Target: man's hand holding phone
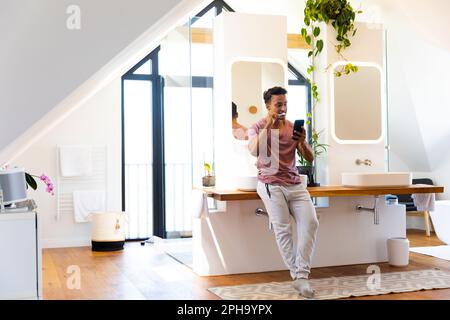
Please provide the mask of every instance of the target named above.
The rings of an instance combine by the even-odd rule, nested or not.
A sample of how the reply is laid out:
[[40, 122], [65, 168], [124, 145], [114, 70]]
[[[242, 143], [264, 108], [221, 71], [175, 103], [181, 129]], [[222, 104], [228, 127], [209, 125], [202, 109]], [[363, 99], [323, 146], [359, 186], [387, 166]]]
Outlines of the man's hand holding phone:
[[296, 120], [294, 124], [292, 139], [301, 142], [299, 143], [304, 143], [306, 140], [306, 131], [304, 128], [304, 120]]

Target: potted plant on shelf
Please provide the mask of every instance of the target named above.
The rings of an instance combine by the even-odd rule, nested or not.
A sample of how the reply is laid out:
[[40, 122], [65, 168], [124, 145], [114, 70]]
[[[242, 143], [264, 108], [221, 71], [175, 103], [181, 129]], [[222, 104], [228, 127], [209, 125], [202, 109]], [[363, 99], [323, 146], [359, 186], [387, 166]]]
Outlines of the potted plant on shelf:
[[210, 164], [208, 163], [204, 163], [204, 168], [206, 172], [206, 175], [202, 177], [202, 185], [205, 187], [210, 187], [215, 186], [215, 177], [216, 176], [212, 175], [212, 168]]
[[[315, 180], [314, 160], [311, 162], [307, 161], [301, 154], [302, 153], [298, 152], [299, 158], [298, 163], [300, 164], [297, 167], [299, 174], [307, 175], [308, 179], [308, 187], [315, 187], [320, 186], [320, 183], [317, 183]], [[322, 154], [326, 152], [329, 145], [318, 142], [321, 132], [317, 133], [313, 132], [312, 136], [309, 142], [314, 154], [314, 158], [315, 159]]]

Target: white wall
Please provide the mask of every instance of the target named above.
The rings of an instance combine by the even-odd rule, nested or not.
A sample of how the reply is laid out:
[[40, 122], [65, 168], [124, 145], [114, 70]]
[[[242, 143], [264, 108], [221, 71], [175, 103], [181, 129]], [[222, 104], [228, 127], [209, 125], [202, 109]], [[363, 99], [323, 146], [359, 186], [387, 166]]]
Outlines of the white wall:
[[[443, 0], [394, 1], [378, 0], [367, 0], [363, 5], [364, 14], [360, 18], [367, 21], [378, 21], [384, 23], [387, 30], [387, 48], [389, 96], [389, 143], [391, 147], [390, 171], [405, 170], [416, 172], [430, 172], [430, 175], [439, 168], [446, 167], [449, 162], [449, 155], [448, 148], [443, 147], [450, 138], [450, 130], [447, 119], [450, 115], [450, 93], [448, 89], [450, 85], [450, 39], [446, 31], [450, 28], [450, 22], [446, 18], [446, 14], [450, 8], [450, 2]], [[442, 180], [441, 184], [450, 184], [450, 180]]]
[[[142, 0], [119, 1], [99, 0], [79, 0], [75, 2], [68, 0], [3, 0], [0, 5], [0, 36], [2, 40], [0, 54], [0, 71], [1, 105], [0, 109], [2, 116], [16, 119], [13, 125], [1, 126], [0, 143], [0, 150], [55, 106], [157, 21], [183, 0], [146, 1]], [[69, 30], [65, 24], [69, 16], [66, 11], [70, 4], [77, 4], [81, 11], [81, 30]]]
[[[14, 162], [14, 165], [25, 167], [27, 172], [37, 175], [46, 174], [56, 183], [56, 145], [107, 145], [107, 165], [108, 197], [107, 210], [121, 210], [121, 80], [116, 79], [88, 101], [82, 105], [79, 109], [40, 139]], [[45, 184], [38, 180], [38, 190], [29, 189], [28, 193], [29, 198], [34, 198], [38, 206], [38, 213], [40, 214], [42, 243], [43, 247], [64, 247], [90, 245], [90, 223], [75, 223], [73, 215], [65, 214], [61, 215], [60, 220], [56, 222], [56, 197], [45, 192]]]
[[66, 29], [66, 21], [69, 15], [65, 13], [69, 2], [52, 0], [34, 1], [27, 0], [15, 1], [2, 1], [0, 13], [0, 35], [2, 39], [0, 54], [0, 95], [2, 102], [0, 109], [2, 116], [15, 119], [15, 121], [0, 127], [0, 164], [12, 162], [45, 133], [103, 87], [127, 71], [156, 47], [167, 33], [176, 26], [186, 23], [188, 18], [208, 4], [210, 0], [185, 0], [155, 1], [133, 0], [128, 2], [99, 0], [93, 1], [82, 0], [78, 2], [81, 12], [81, 29], [75, 31]]
[[[364, 13], [361, 18], [366, 21], [382, 22], [387, 30], [387, 65], [389, 90], [388, 95], [389, 119], [390, 171], [410, 171], [414, 173], [414, 178], [430, 177], [435, 184], [444, 186], [446, 192], [437, 195], [437, 199], [450, 199], [450, 153], [447, 146], [450, 140], [450, 127], [448, 121], [450, 114], [450, 41], [448, 35], [450, 24], [447, 15], [450, 9], [450, 2], [445, 0], [398, 0], [394, 1], [384, 0], [366, 0], [363, 4]], [[408, 217], [408, 228], [424, 228], [423, 219], [419, 217]]]
[[[258, 14], [286, 16], [287, 22], [287, 33], [300, 33], [300, 24], [302, 24], [304, 15], [303, 13], [305, 1], [295, 0], [244, 0], [246, 1], [238, 0], [230, 0], [226, 1], [236, 12]], [[267, 37], [267, 43], [271, 42], [270, 37]]]
[[[341, 172], [376, 171], [383, 172], [385, 168], [385, 136], [379, 140], [357, 144], [348, 143], [342, 144], [333, 137], [333, 100], [334, 92], [331, 85], [334, 80], [334, 75], [332, 69], [326, 67], [342, 60], [337, 54], [334, 47], [336, 33], [332, 26], [322, 28], [322, 36], [325, 44], [323, 54], [319, 56], [318, 67], [316, 67], [315, 75], [318, 85], [320, 98], [315, 111], [316, 122], [315, 129], [319, 132], [323, 131], [319, 140], [329, 145], [327, 155], [318, 159], [318, 181], [322, 184], [337, 185], [341, 184]], [[373, 29], [364, 24], [357, 24], [358, 32], [352, 40], [352, 46], [344, 54], [346, 59], [351, 62], [374, 63], [382, 70], [383, 76], [385, 71], [383, 49], [383, 30], [381, 26]], [[355, 159], [369, 159], [373, 162], [371, 167], [355, 165]], [[383, 91], [381, 100], [385, 100], [385, 92]], [[367, 91], [377, 89], [368, 87]], [[358, 77], [358, 74], [348, 76]]]

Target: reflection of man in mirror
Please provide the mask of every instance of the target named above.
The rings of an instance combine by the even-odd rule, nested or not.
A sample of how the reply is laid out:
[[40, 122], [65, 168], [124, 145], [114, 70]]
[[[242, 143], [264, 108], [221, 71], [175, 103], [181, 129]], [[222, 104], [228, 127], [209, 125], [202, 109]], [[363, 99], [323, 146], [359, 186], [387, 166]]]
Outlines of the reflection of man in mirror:
[[244, 126], [238, 122], [237, 118], [238, 118], [237, 106], [233, 101], [232, 104], [232, 127], [233, 135], [236, 139], [241, 140], [248, 140], [248, 132], [247, 134], [248, 129]]
[[[319, 225], [315, 209], [305, 185], [301, 181], [296, 166], [296, 150], [300, 152], [306, 160], [312, 162], [314, 158], [313, 152], [306, 140], [306, 131], [302, 127], [300, 132], [293, 130], [293, 124], [286, 119], [287, 107], [286, 90], [281, 87], [274, 87], [264, 92], [264, 99], [268, 113], [266, 117], [257, 122], [248, 130], [249, 138], [248, 147], [252, 155], [257, 157], [258, 180], [257, 191], [263, 201], [275, 234], [277, 244], [283, 259], [290, 271], [290, 275], [294, 281], [292, 286], [302, 295], [311, 299], [314, 295], [314, 291], [310, 286], [309, 279], [311, 261], [316, 240], [316, 236]], [[297, 243], [295, 243], [290, 226], [294, 219], [296, 223]]]

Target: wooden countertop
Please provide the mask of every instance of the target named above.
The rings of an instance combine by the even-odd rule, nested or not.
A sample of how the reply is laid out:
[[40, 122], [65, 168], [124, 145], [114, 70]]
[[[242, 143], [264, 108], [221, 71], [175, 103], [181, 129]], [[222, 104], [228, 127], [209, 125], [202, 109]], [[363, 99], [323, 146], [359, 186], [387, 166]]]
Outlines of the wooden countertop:
[[[403, 187], [355, 187], [333, 186], [309, 187], [307, 189], [312, 197], [343, 197], [381, 195], [393, 194], [397, 195], [406, 194], [431, 193], [443, 193], [445, 188], [441, 186], [425, 185], [418, 185], [420, 184]], [[254, 191], [249, 192], [236, 190], [220, 190], [213, 188], [202, 188], [202, 190], [208, 194], [208, 196], [220, 201], [258, 200], [260, 198], [256, 192]]]

